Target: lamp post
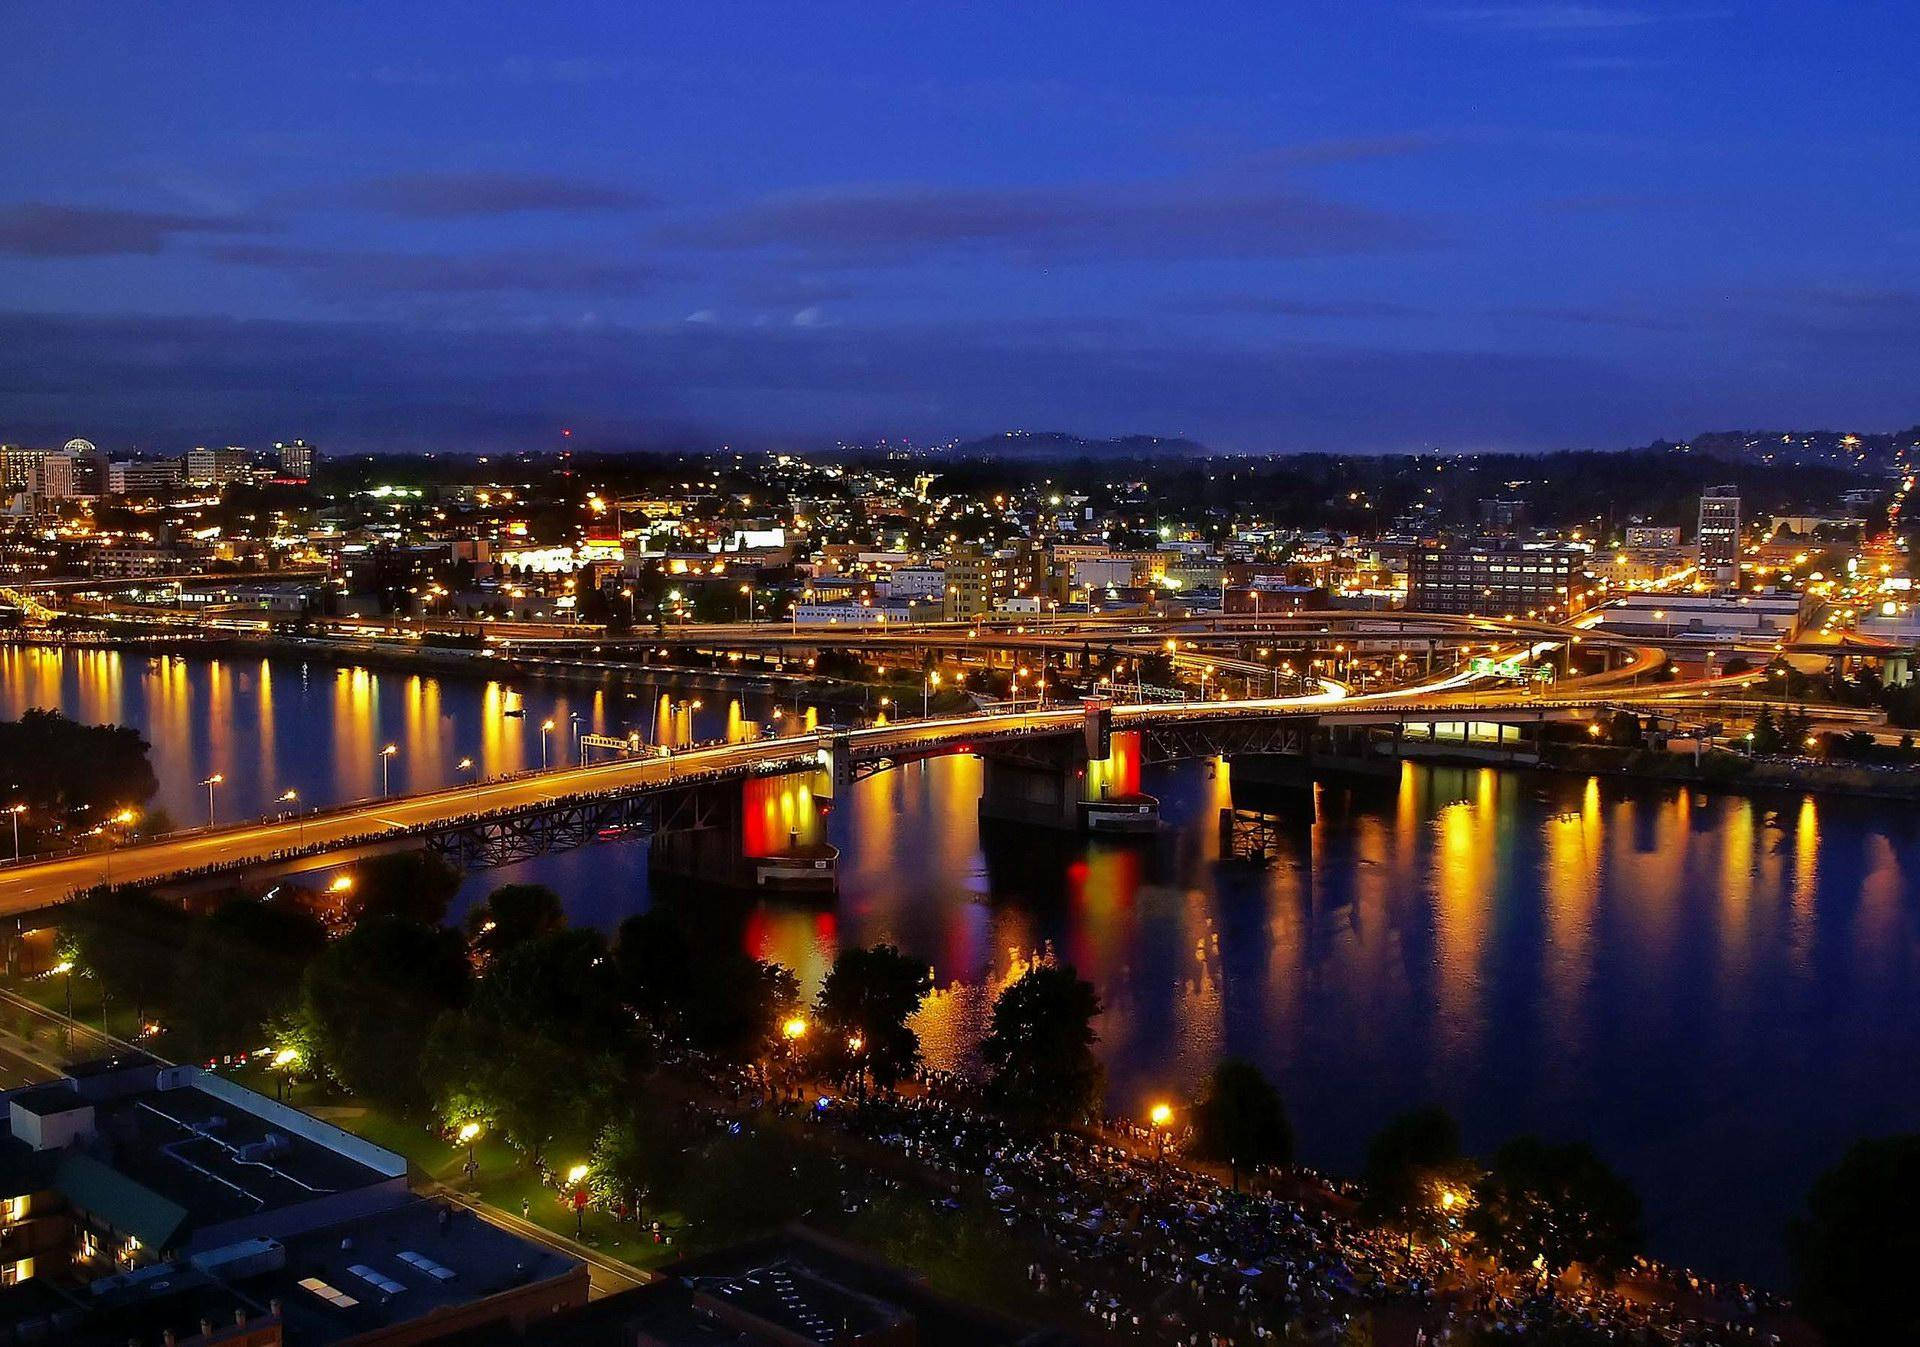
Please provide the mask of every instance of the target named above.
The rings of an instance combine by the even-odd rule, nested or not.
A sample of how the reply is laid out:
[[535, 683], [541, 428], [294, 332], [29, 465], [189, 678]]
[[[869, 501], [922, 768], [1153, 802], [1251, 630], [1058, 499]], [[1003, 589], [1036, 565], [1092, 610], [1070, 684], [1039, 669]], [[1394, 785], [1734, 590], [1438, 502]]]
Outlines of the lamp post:
[[586, 1194], [583, 1184], [590, 1171], [587, 1164], [576, 1164], [569, 1171], [567, 1177], [568, 1186], [573, 1189], [572, 1199], [576, 1217], [576, 1240], [583, 1239], [584, 1210], [586, 1203]]
[[26, 808], [25, 804], [15, 804], [8, 809], [12, 822], [13, 844], [13, 860], [18, 861], [21, 857], [21, 847], [19, 829], [19, 819], [21, 814], [25, 812]]
[[456, 764], [456, 770], [465, 773], [474, 773], [475, 767], [472, 757], [464, 757]]
[[304, 838], [304, 817], [298, 811], [298, 793], [296, 789], [290, 787], [280, 795], [279, 802], [292, 806], [291, 812], [295, 815], [297, 824], [297, 845], [302, 845]]
[[927, 718], [929, 713], [930, 697], [931, 689], [939, 686], [941, 682], [941, 675], [936, 671], [931, 671], [923, 682], [923, 719]]
[[390, 764], [392, 759], [397, 753], [397, 746], [390, 743], [381, 748], [380, 755], [382, 763], [382, 797], [386, 796], [389, 792], [390, 784]]
[[205, 779], [200, 783], [208, 790], [209, 828], [216, 826], [215, 807], [215, 788], [224, 782], [224, 775], [216, 772]]
[[1156, 1139], [1157, 1163], [1163, 1167], [1164, 1163], [1166, 1133], [1173, 1117], [1173, 1108], [1163, 1101], [1152, 1105], [1149, 1116]]
[[544, 772], [548, 767], [548, 737], [555, 727], [554, 721], [550, 718], [542, 722], [540, 742], [541, 752], [541, 767]]
[[754, 622], [754, 585], [750, 583], [743, 583], [739, 588], [739, 592], [745, 597], [746, 617], [747, 625], [752, 626]]
[[477, 1161], [475, 1144], [483, 1129], [482, 1124], [477, 1121], [468, 1121], [460, 1127], [457, 1134], [460, 1141], [466, 1144], [468, 1153], [465, 1169], [466, 1178], [471, 1183], [477, 1173]]

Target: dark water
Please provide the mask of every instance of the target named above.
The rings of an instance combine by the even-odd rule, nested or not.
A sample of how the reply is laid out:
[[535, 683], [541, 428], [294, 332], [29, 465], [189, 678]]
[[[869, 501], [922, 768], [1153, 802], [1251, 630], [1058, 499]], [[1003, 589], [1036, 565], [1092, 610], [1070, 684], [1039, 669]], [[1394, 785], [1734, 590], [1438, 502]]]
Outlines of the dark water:
[[[1274, 806], [1262, 866], [1220, 856], [1219, 811], [1234, 795], [1225, 766], [1199, 763], [1148, 775], [1169, 825], [1144, 843], [982, 834], [975, 818], [979, 764], [959, 758], [888, 772], [861, 784], [829, 820], [843, 854], [843, 896], [830, 908], [753, 904], [737, 912], [746, 945], [815, 983], [841, 943], [890, 940], [930, 960], [940, 985], [918, 1025], [930, 1059], [958, 1063], [981, 1031], [993, 992], [1037, 956], [1070, 960], [1099, 987], [1107, 1007], [1100, 1028], [1116, 1109], [1186, 1090], [1225, 1052], [1253, 1057], [1280, 1081], [1310, 1163], [1354, 1169], [1370, 1133], [1394, 1110], [1433, 1100], [1453, 1108], [1477, 1148], [1524, 1130], [1589, 1139], [1635, 1180], [1647, 1203], [1655, 1250], [1717, 1273], [1779, 1279], [1781, 1231], [1813, 1175], [1858, 1135], [1920, 1127], [1920, 824], [1911, 807], [1843, 799], [1712, 795], [1542, 774], [1409, 766], [1398, 781]], [[165, 807], [187, 820], [206, 807], [197, 781], [223, 771], [222, 811], [257, 812], [290, 784], [315, 803], [378, 792], [379, 746], [393, 742], [394, 790], [450, 781], [463, 755], [490, 773], [538, 763], [541, 720], [615, 732], [649, 723], [653, 696], [527, 688], [522, 720], [500, 714], [512, 695], [501, 685], [266, 662], [211, 664], [108, 654], [0, 650], [0, 715], [53, 704], [82, 719], [132, 722], [153, 740]], [[608, 928], [648, 903], [643, 844], [621, 842], [472, 877], [463, 902], [512, 877], [542, 880], [569, 896], [576, 921]], [[727, 697], [681, 687], [673, 697], [701, 696], [700, 732], [723, 731]], [[764, 718], [770, 705], [750, 700], [732, 714]]]

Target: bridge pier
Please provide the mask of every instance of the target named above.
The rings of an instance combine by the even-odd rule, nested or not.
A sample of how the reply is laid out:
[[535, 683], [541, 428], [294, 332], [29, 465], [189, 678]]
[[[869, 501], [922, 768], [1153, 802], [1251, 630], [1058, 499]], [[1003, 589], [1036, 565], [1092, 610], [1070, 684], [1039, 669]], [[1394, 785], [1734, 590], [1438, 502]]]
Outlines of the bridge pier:
[[1059, 831], [1102, 833], [1139, 833], [1157, 830], [1159, 819], [1158, 801], [1140, 790], [1141, 738], [1137, 732], [1102, 732], [1108, 752], [1105, 757], [1089, 758], [1085, 739], [1053, 739], [981, 747], [983, 783], [978, 815], [984, 821], [1025, 825]]
[[738, 891], [832, 897], [837, 891], [837, 849], [825, 841], [823, 810], [816, 797], [816, 773], [811, 770], [745, 780], [703, 783], [657, 796], [652, 800], [652, 837], [648, 859], [649, 878], [674, 880]]

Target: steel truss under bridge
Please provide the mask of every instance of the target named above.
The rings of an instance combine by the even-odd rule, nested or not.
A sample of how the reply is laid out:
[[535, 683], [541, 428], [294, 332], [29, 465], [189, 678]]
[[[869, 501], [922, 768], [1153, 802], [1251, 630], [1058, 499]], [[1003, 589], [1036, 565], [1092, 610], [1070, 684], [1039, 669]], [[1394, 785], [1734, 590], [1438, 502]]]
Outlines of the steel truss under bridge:
[[1219, 756], [1301, 754], [1310, 752], [1316, 721], [1311, 717], [1275, 717], [1255, 719], [1220, 719], [1216, 721], [1178, 721], [1149, 727], [1143, 734], [1142, 762], [1155, 765], [1181, 760]]
[[632, 793], [560, 800], [548, 808], [479, 819], [429, 834], [427, 848], [462, 870], [493, 868], [522, 862], [551, 852], [590, 844], [610, 829], [636, 833], [652, 829], [652, 801], [644, 794]]

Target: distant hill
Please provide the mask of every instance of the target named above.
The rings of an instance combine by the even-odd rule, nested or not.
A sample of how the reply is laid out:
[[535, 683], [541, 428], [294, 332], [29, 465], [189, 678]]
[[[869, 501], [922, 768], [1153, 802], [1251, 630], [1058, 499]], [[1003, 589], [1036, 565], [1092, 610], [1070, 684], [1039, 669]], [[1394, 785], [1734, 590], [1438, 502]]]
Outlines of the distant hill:
[[1900, 432], [1859, 434], [1836, 431], [1724, 431], [1701, 434], [1673, 449], [1736, 462], [1785, 467], [1836, 467], [1871, 472], [1885, 472], [1898, 466], [1920, 446], [1920, 426]]
[[1063, 432], [1018, 430], [961, 442], [947, 451], [947, 456], [967, 458], [1018, 459], [1039, 460], [1087, 458], [1127, 459], [1159, 459], [1171, 456], [1204, 458], [1213, 453], [1208, 447], [1190, 439], [1135, 435], [1104, 439], [1091, 439]]

